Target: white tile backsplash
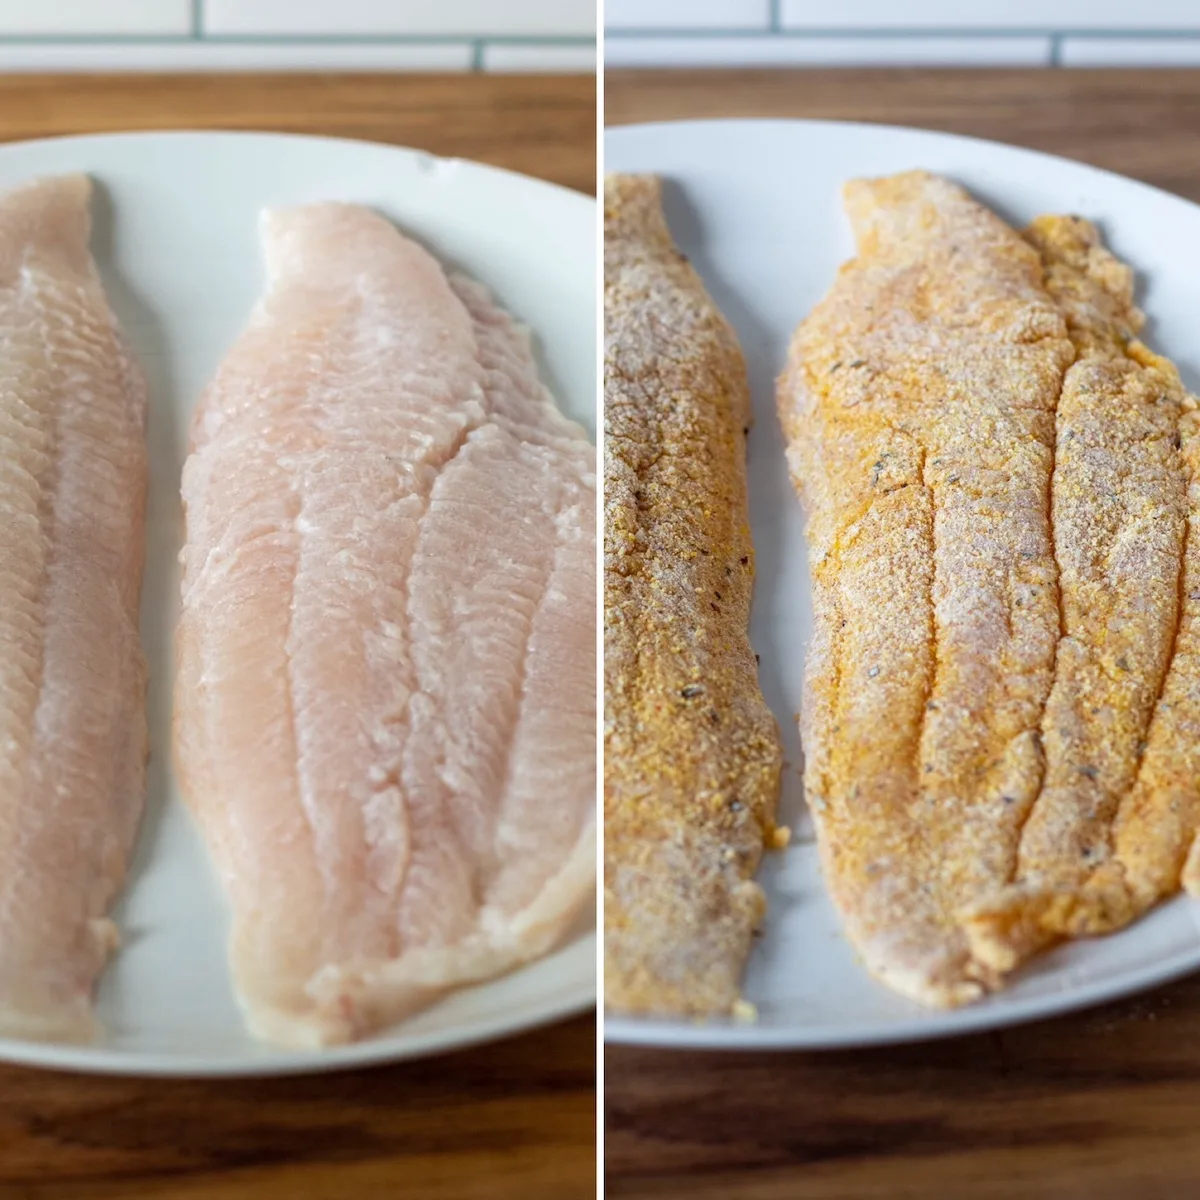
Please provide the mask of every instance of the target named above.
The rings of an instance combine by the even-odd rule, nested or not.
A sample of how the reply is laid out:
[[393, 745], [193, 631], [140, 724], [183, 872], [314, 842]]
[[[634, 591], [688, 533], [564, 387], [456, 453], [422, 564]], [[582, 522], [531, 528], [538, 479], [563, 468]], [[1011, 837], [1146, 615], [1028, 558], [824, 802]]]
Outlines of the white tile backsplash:
[[1051, 41], [1049, 37], [938, 38], [902, 37], [624, 38], [609, 34], [605, 46], [605, 63], [611, 67], [666, 66], [689, 67], [717, 66], [744, 67], [810, 66], [815, 67], [937, 65], [1044, 66], [1050, 62]]
[[191, 0], [0, 0], [0, 36], [160, 36], [187, 35], [192, 32], [193, 10]]
[[595, 71], [597, 57], [595, 45], [527, 45], [494, 43], [484, 46], [481, 65], [485, 71], [508, 73], [589, 73]]
[[[990, 0], [781, 0], [782, 25], [787, 29], [948, 29], [1128, 30], [1200, 28], [1200, 3], [1192, 0]], [[685, 11], [687, 5], [676, 1], [679, 8]]]
[[614, 66], [743, 66], [915, 64], [943, 65], [1200, 65], [1200, 0], [819, 0], [607, 0], [605, 63]]
[[[0, 71], [203, 70], [474, 70], [595, 73], [598, 0], [0, 0]], [[705, 21], [704, 7], [739, 5], [743, 0], [697, 0], [696, 20]], [[744, 0], [751, 9], [764, 13], [771, 0]]]
[[[413, 69], [589, 72], [595, 69], [597, 0], [0, 0], [0, 70], [217, 69], [227, 65], [269, 69]], [[1200, 65], [1200, 0], [873, 0], [606, 0], [610, 62], [614, 65], [810, 65], [925, 64]]]
[[771, 0], [688, 0], [687, 4], [675, 0], [605, 0], [605, 23], [608, 29], [753, 29], [766, 30], [771, 26]]
[[203, 26], [205, 33], [237, 35], [344, 36], [392, 35], [453, 36], [592, 35], [595, 31], [597, 0], [203, 0]]
[[1156, 38], [1091, 38], [1079, 36], [1063, 38], [1061, 45], [1060, 61], [1063, 66], [1111, 66], [1180, 67], [1200, 65], [1200, 37]]

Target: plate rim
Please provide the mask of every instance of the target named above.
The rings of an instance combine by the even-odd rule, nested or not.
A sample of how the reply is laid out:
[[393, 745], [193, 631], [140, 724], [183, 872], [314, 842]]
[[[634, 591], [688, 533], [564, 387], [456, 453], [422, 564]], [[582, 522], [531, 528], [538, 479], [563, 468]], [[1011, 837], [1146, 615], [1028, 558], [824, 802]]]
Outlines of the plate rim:
[[[792, 1049], [833, 1051], [938, 1041], [1022, 1025], [1091, 1008], [1140, 994], [1194, 974], [1200, 969], [1200, 946], [1133, 973], [1043, 996], [943, 1010], [931, 1009], [925, 1014], [888, 1024], [863, 1024], [823, 1029], [812, 1026], [722, 1022], [709, 1024], [605, 1013], [605, 1043], [649, 1048], [736, 1051]], [[882, 989], [883, 985], [868, 975], [867, 980]]]
[[[103, 1042], [80, 1044], [0, 1038], [0, 1063], [79, 1074], [171, 1079], [256, 1078], [323, 1073], [379, 1066], [445, 1054], [512, 1037], [598, 1009], [597, 973], [542, 994], [536, 1002], [468, 1022], [415, 1034], [404, 1034], [404, 1021], [355, 1043], [312, 1050], [293, 1050], [262, 1044], [261, 1056], [200, 1055], [112, 1048]], [[424, 166], [449, 167], [488, 177], [505, 187], [530, 189], [581, 213], [590, 211], [594, 225], [598, 197], [568, 186], [500, 166], [458, 156], [438, 154], [423, 148], [368, 139], [273, 130], [190, 127], [123, 130], [59, 134], [0, 143], [0, 160], [39, 150], [85, 151], [91, 147], [126, 143], [223, 139], [342, 147], [397, 156], [418, 169]], [[598, 935], [590, 929], [570, 936], [551, 951], [498, 977], [447, 993], [452, 997], [504, 980], [578, 944], [598, 943]], [[74, 168], [90, 174], [95, 168], [85, 163]], [[127, 893], [123, 888], [114, 905]], [[586, 901], [581, 911], [591, 911]]]
[[593, 989], [580, 988], [532, 1007], [470, 1024], [416, 1035], [383, 1033], [344, 1045], [302, 1051], [275, 1049], [263, 1042], [262, 1057], [182, 1055], [163, 1051], [144, 1052], [106, 1048], [102, 1043], [79, 1045], [0, 1039], [0, 1063], [89, 1075], [171, 1079], [243, 1079], [309, 1075], [393, 1065], [405, 1061], [431, 1058], [506, 1039], [567, 1020], [598, 1008]]
[[[876, 1023], [823, 1028], [810, 1025], [722, 1021], [710, 1023], [604, 1012], [604, 1043], [649, 1048], [725, 1051], [808, 1050], [842, 1050], [935, 1041], [1020, 1025], [1093, 1007], [1142, 993], [1200, 971], [1200, 938], [1196, 945], [1124, 974], [1073, 986], [1065, 982], [1062, 992], [944, 1010], [935, 1009], [885, 1025]], [[764, 117], [685, 119], [605, 125], [605, 175], [612, 173], [608, 160], [609, 141], [650, 131], [667, 134], [680, 129], [771, 127], [782, 132], [806, 129], [875, 135], [914, 134], [948, 144], [1023, 156], [1032, 161], [1064, 165], [1105, 182], [1192, 209], [1200, 221], [1200, 203], [1146, 182], [1066, 156], [986, 138], [921, 127], [837, 119]], [[1188, 901], [1181, 892], [1163, 902]], [[862, 967], [865, 980], [883, 989]], [[1136, 923], [1109, 936], [1116, 936], [1136, 928]]]
[[1199, 209], [1200, 203], [1139, 179], [1076, 159], [1033, 148], [968, 134], [963, 134], [919, 126], [828, 118], [762, 118], [718, 118], [684, 119], [607, 125], [603, 131], [607, 150], [607, 139], [636, 131], [668, 129], [683, 127], [739, 127], [748, 125], [787, 128], [799, 127], [875, 133], [917, 134], [945, 142], [959, 143], [1026, 156], [1088, 172], [1125, 186], [1132, 186], [1165, 199]]
[[526, 184], [532, 184], [595, 207], [598, 199], [575, 188], [504, 167], [454, 155], [443, 155], [418, 147], [354, 137], [261, 129], [224, 129], [219, 127], [189, 126], [176, 128], [151, 128], [47, 135], [43, 137], [22, 139], [0, 143], [0, 157], [28, 148], [34, 148], [159, 139], [181, 140], [191, 138], [227, 138], [241, 140], [287, 141], [356, 147], [401, 154], [414, 160], [454, 165], [487, 172]]

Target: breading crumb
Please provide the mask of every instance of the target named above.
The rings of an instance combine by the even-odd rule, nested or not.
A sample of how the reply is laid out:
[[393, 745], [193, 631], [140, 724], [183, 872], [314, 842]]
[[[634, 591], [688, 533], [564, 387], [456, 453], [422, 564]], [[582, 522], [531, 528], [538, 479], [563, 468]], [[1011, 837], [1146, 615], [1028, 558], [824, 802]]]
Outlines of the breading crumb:
[[756, 1022], [758, 1018], [758, 1009], [754, 1004], [739, 997], [731, 1006], [731, 1017], [736, 1023], [747, 1024]]

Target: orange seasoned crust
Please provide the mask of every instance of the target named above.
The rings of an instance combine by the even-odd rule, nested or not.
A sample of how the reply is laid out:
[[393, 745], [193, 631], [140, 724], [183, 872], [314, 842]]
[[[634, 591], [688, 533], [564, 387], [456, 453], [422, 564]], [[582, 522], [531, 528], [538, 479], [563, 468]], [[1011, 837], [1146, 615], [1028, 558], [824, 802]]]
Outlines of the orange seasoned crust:
[[1058, 938], [1110, 931], [1132, 920], [1177, 887], [1200, 815], [1200, 564], [1197, 560], [1195, 479], [1200, 460], [1195, 399], [1185, 391], [1175, 367], [1134, 339], [1143, 319], [1133, 304], [1132, 271], [1102, 246], [1096, 227], [1077, 217], [1043, 217], [1025, 233], [1046, 263], [1046, 287], [1066, 314], [1077, 356], [1067, 375], [1058, 408], [1058, 449], [1054, 479], [1054, 530], [1061, 580], [1063, 629], [1053, 689], [1044, 719], [1046, 781], [1023, 833], [1014, 885], [976, 911], [967, 928], [977, 952], [1006, 970]]
[[920, 171], [846, 188], [859, 254], [796, 335], [778, 396], [793, 476], [806, 504], [816, 615], [802, 718], [808, 797], [816, 815], [827, 881], [868, 967], [893, 987], [928, 1004], [956, 1004], [975, 999], [1031, 954], [1056, 939], [1119, 928], [1181, 884], [1200, 891], [1200, 581], [1200, 419], [1173, 366], [1138, 342], [1131, 271], [1102, 246], [1094, 225], [1075, 217], [1044, 217], [1020, 236], [953, 184]]
[[762, 697], [747, 631], [753, 575], [745, 480], [745, 446], [750, 407], [744, 367], [735, 336], [672, 241], [662, 216], [657, 178], [613, 175], [605, 184], [605, 973], [607, 1005], [615, 1010], [703, 1015], [731, 1013], [738, 999], [741, 973], [765, 907], [761, 891], [752, 879], [766, 839], [772, 836], [781, 760], [777, 729]]
[[1106, 927], [1125, 905], [1112, 897], [1097, 911], [1095, 889], [1084, 886], [1109, 856], [1113, 824], [1122, 800], [1135, 784], [1153, 712], [1166, 676], [1179, 618], [1179, 579], [1187, 514], [1186, 469], [1180, 450], [1180, 420], [1186, 395], [1174, 368], [1133, 339], [1143, 320], [1133, 303], [1132, 272], [1102, 246], [1096, 228], [1083, 219], [1052, 216], [1038, 219], [1025, 234], [1044, 259], [1047, 291], [1063, 309], [1076, 353], [1058, 401], [1056, 462], [1053, 480], [1053, 527], [1060, 580], [1062, 633], [1058, 645], [1054, 685], [1042, 723], [1046, 762], [1043, 786], [1023, 830], [1013, 887], [981, 907], [967, 927], [977, 952], [1004, 971], [1055, 937]]
[[1043, 289], [1038, 254], [1003, 222], [946, 180], [915, 171], [889, 179], [852, 182], [845, 191], [859, 254], [796, 333], [778, 397], [792, 472], [806, 509], [816, 628], [807, 661], [802, 731], [806, 753], [806, 790], [816, 819], [827, 882], [867, 967], [890, 986], [920, 1001], [946, 1005], [973, 1000], [998, 981], [989, 964], [973, 954], [959, 921], [960, 910], [1009, 880], [1022, 824], [1041, 783], [1040, 718], [1051, 683], [1059, 620], [1048, 510], [1056, 399], [1073, 352], [1062, 315]]

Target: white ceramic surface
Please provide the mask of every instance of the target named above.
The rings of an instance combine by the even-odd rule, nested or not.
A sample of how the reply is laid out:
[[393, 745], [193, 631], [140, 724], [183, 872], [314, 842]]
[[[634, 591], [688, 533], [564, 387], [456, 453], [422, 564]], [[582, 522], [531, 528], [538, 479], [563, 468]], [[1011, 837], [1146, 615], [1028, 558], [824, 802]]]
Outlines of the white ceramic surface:
[[852, 241], [839, 202], [844, 180], [920, 167], [951, 176], [1018, 226], [1041, 212], [1072, 212], [1098, 220], [1112, 248], [1138, 269], [1140, 301], [1149, 315], [1147, 341], [1174, 358], [1194, 391], [1200, 384], [1200, 209], [1177, 197], [1077, 163], [982, 141], [907, 129], [833, 123], [764, 121], [660, 124], [608, 130], [605, 170], [657, 172], [666, 178], [666, 211], [674, 234], [739, 334], [749, 364], [756, 424], [749, 438], [750, 507], [759, 568], [751, 635], [762, 660], [762, 686], [784, 732], [787, 762], [782, 816], [796, 834], [789, 850], [768, 856], [761, 877], [770, 901], [764, 936], [751, 957], [744, 993], [760, 1010], [756, 1024], [675, 1022], [608, 1017], [605, 1036], [611, 1041], [693, 1047], [833, 1047], [944, 1036], [1050, 1015], [1142, 989], [1200, 968], [1200, 904], [1178, 897], [1132, 928], [1104, 939], [1063, 946], [1033, 963], [1004, 991], [974, 1006], [947, 1013], [923, 1009], [876, 984], [857, 962], [824, 890], [800, 787], [800, 748], [793, 715], [799, 710], [804, 651], [811, 628], [811, 605], [800, 510], [786, 476], [782, 438], [774, 411], [773, 387], [792, 329], [828, 289], [841, 262], [852, 255]]
[[0, 1040], [0, 1059], [74, 1069], [152, 1074], [262, 1074], [358, 1065], [428, 1053], [490, 1038], [588, 1008], [595, 1000], [595, 936], [591, 922], [558, 952], [503, 979], [461, 992], [390, 1031], [360, 1044], [319, 1053], [287, 1053], [263, 1046], [246, 1036], [230, 988], [224, 953], [227, 917], [197, 833], [182, 806], [170, 768], [170, 674], [182, 525], [178, 488], [191, 407], [259, 295], [262, 279], [256, 223], [262, 207], [335, 199], [372, 205], [444, 257], [492, 287], [504, 305], [533, 328], [550, 385], [567, 413], [595, 429], [595, 201], [583, 195], [500, 170], [367, 143], [259, 134], [173, 133], [70, 138], [0, 146], [0, 190], [37, 175], [83, 170], [96, 182], [94, 247], [110, 296], [151, 382], [150, 444], [152, 464], [143, 635], [150, 661], [150, 799], [129, 887], [115, 914], [126, 941], [103, 980], [97, 1005], [108, 1035], [103, 1045], [70, 1048]]

